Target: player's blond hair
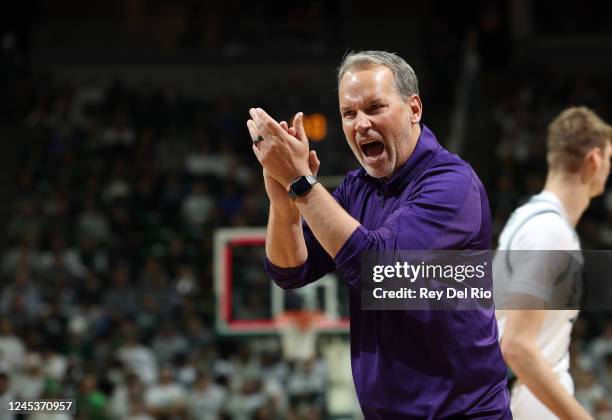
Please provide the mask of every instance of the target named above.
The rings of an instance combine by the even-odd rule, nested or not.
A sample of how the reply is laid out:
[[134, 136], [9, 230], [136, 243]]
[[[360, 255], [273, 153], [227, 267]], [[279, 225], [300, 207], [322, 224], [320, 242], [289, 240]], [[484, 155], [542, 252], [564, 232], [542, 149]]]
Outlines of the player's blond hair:
[[585, 106], [568, 108], [560, 113], [548, 126], [547, 145], [547, 160], [550, 170], [561, 170], [571, 172], [578, 172], [588, 152], [595, 148], [600, 148], [604, 150], [607, 144], [612, 142], [612, 127], [604, 122], [596, 113]]

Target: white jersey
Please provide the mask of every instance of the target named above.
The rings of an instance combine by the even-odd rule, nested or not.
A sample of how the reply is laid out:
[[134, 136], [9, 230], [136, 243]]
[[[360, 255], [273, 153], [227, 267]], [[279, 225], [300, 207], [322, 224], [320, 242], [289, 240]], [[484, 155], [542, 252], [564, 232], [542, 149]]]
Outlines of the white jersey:
[[[500, 235], [498, 249], [502, 251], [511, 250], [559, 250], [580, 251], [580, 241], [562, 205], [555, 195], [548, 191], [544, 191], [532, 197], [527, 203], [515, 210]], [[573, 322], [578, 315], [579, 310], [549, 310], [541, 326], [536, 342], [545, 360], [549, 362], [560, 381], [570, 393], [573, 393], [573, 384], [569, 375], [569, 350], [570, 338]], [[550, 303], [550, 289], [557, 273], [566, 269], [549, 264], [539, 268], [540, 278], [528, 275], [527, 264], [519, 264], [512, 260], [512, 256], [520, 253], [502, 253], [497, 254], [494, 264], [495, 272], [502, 271], [509, 284], [500, 285], [495, 279], [494, 288], [496, 294], [501, 289], [511, 289], [511, 293], [522, 293], [538, 297]], [[513, 390], [512, 407], [515, 418], [527, 418], [535, 412], [543, 413], [549, 410], [530, 394], [526, 387], [520, 385]], [[497, 313], [500, 339], [503, 335], [505, 322], [505, 311], [500, 309]], [[542, 253], [521, 253], [536, 260]], [[540, 418], [557, 418], [549, 412], [551, 416]], [[531, 401], [526, 407], [524, 401]]]

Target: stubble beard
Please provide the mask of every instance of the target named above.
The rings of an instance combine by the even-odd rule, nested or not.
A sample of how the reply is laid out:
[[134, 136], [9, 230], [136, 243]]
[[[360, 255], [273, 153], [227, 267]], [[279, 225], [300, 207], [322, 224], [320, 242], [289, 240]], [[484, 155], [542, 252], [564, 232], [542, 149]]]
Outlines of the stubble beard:
[[392, 175], [394, 167], [393, 161], [390, 158], [390, 156], [387, 156], [387, 160], [381, 166], [373, 167], [366, 164], [362, 162], [362, 165], [366, 171], [371, 177], [379, 179], [384, 179], [389, 177]]

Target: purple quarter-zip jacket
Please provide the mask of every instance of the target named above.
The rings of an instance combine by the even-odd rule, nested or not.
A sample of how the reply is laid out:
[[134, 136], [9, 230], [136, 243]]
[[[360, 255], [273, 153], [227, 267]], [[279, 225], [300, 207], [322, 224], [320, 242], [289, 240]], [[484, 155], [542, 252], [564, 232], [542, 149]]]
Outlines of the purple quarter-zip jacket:
[[483, 185], [469, 165], [440, 146], [432, 132], [422, 124], [422, 131], [413, 154], [403, 166], [387, 181], [372, 178], [362, 169], [350, 172], [332, 195], [349, 214], [361, 223], [333, 259], [323, 249], [305, 222], [303, 228], [309, 257], [301, 267], [281, 268], [266, 260], [266, 270], [281, 288], [299, 288], [334, 270], [341, 272], [347, 283], [349, 294], [351, 357], [353, 378], [361, 407], [366, 419], [511, 419], [506, 381], [506, 369], [498, 343], [498, 333], [493, 310], [419, 311], [361, 310], [361, 252], [368, 250], [482, 250], [490, 248], [491, 220], [487, 197]]

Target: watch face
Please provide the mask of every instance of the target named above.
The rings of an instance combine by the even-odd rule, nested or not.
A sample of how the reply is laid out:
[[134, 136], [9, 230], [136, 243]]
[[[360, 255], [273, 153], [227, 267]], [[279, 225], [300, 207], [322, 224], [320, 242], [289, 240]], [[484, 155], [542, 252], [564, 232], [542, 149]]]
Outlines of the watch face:
[[290, 195], [294, 198], [300, 197], [306, 194], [312, 187], [314, 185], [318, 182], [314, 176], [309, 175], [307, 176], [302, 176], [296, 180], [291, 183], [289, 191]]

